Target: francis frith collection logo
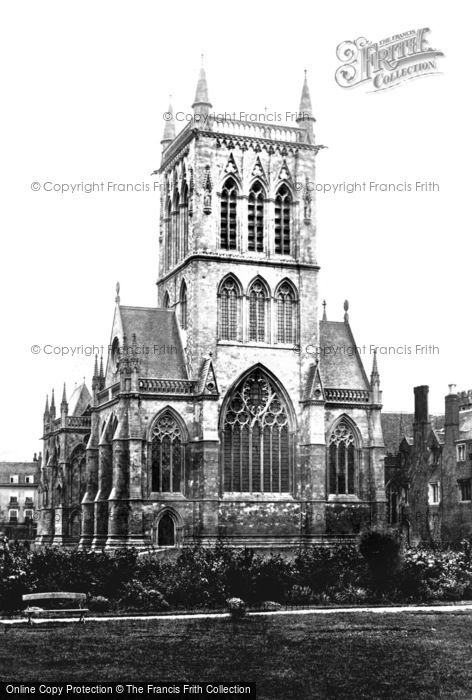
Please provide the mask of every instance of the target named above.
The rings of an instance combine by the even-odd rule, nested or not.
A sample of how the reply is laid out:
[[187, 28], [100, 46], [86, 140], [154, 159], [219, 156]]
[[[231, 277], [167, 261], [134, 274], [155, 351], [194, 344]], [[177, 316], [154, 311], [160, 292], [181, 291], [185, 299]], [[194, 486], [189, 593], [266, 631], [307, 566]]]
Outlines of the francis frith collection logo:
[[444, 56], [442, 52], [429, 46], [427, 35], [430, 31], [428, 27], [401, 33], [374, 43], [364, 37], [360, 37], [353, 41], [345, 41], [339, 44], [336, 50], [337, 57], [343, 64], [336, 69], [335, 79], [340, 87], [349, 88], [364, 84], [373, 88], [371, 91], [377, 91], [397, 86], [402, 82], [427, 75], [438, 74], [437, 58]]

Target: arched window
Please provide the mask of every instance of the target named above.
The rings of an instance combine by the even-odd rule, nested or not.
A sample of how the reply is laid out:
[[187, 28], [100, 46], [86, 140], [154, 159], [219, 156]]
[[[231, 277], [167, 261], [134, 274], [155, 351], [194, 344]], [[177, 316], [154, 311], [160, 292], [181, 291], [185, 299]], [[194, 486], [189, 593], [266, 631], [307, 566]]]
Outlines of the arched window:
[[266, 308], [268, 301], [268, 295], [267, 290], [261, 280], [257, 279], [252, 284], [248, 293], [249, 305], [249, 331], [248, 336], [250, 341], [265, 342], [267, 333], [266, 312]]
[[221, 196], [220, 227], [220, 246], [224, 249], [236, 249], [237, 212], [236, 210], [237, 194], [237, 185], [233, 178], [228, 178], [225, 183], [222, 189]]
[[168, 270], [171, 265], [172, 257], [172, 205], [169, 197], [166, 204], [165, 231], [165, 269]]
[[187, 314], [187, 287], [185, 281], [182, 281], [180, 293], [180, 320], [181, 328], [185, 330], [187, 329], [187, 321], [188, 323]]
[[296, 300], [294, 291], [290, 284], [285, 282], [279, 288], [276, 295], [277, 317], [277, 343], [283, 343], [292, 344], [297, 342], [296, 324], [297, 320], [296, 307]]
[[240, 287], [237, 282], [233, 277], [227, 277], [222, 283], [218, 292], [219, 302], [219, 338], [225, 340], [240, 340], [240, 310], [241, 296]]
[[70, 477], [69, 489], [71, 505], [80, 505], [85, 492], [86, 484], [86, 470], [85, 449], [81, 447], [76, 449], [73, 453], [70, 464], [70, 469], [69, 473]]
[[292, 197], [286, 185], [282, 185], [277, 192], [275, 200], [275, 253], [289, 255], [291, 251], [291, 213]]
[[167, 411], [158, 419], [152, 430], [151, 455], [151, 492], [180, 492], [184, 484], [184, 451], [182, 429], [171, 412]]
[[249, 193], [248, 202], [248, 251], [263, 252], [264, 221], [264, 191], [262, 185], [256, 181], [252, 186]]
[[289, 492], [291, 488], [291, 454], [288, 410], [283, 398], [272, 382], [262, 370], [256, 369], [238, 385], [226, 406], [223, 422], [222, 446], [224, 469], [224, 490], [232, 492]]
[[180, 257], [181, 244], [180, 235], [181, 214], [180, 209], [180, 199], [179, 194], [176, 188], [174, 195], [174, 201], [172, 217], [173, 217], [173, 236], [172, 234], [173, 242], [173, 264], [175, 264], [179, 261]]
[[188, 187], [186, 181], [184, 181], [182, 189], [181, 202], [181, 220], [182, 242], [182, 248], [181, 253], [182, 257], [186, 256], [188, 252], [188, 221], [189, 223], [188, 214]]
[[169, 309], [170, 307], [170, 297], [168, 292], [166, 291], [163, 298], [163, 308]]
[[335, 427], [329, 439], [329, 493], [334, 495], [355, 494], [356, 449], [356, 439], [353, 430], [346, 421], [342, 420]]

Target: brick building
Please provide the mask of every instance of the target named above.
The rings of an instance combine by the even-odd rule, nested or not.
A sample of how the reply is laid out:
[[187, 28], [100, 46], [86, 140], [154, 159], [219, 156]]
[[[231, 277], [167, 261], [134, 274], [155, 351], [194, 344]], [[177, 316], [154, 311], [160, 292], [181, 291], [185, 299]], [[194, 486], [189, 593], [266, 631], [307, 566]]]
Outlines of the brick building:
[[21, 540], [33, 540], [36, 532], [36, 518], [38, 502], [38, 491], [41, 463], [41, 455], [34, 455], [32, 462], [0, 462], [0, 534], [10, 539]]
[[[82, 400], [71, 409], [64, 394], [60, 417], [48, 405], [44, 420], [44, 463], [41, 486], [41, 518], [37, 543], [78, 544], [84, 548], [172, 546], [195, 542], [212, 544], [220, 537], [235, 545], [278, 546], [355, 536], [365, 524], [382, 520], [385, 505], [380, 381], [375, 360], [369, 381], [356, 348], [345, 303], [343, 320], [318, 319], [318, 268], [313, 190], [316, 157], [321, 147], [315, 143], [313, 114], [306, 77], [296, 121], [290, 125], [216, 118], [211, 111], [205, 74], [202, 67], [193, 104], [193, 118], [178, 135], [170, 118], [163, 133], [160, 185], [159, 271], [155, 309], [122, 305], [118, 288], [106, 368], [95, 366], [91, 396], [84, 386]], [[319, 352], [328, 346], [337, 352]]]
[[428, 408], [429, 387], [425, 386], [415, 387], [415, 412], [411, 423], [411, 416], [403, 416], [404, 432], [397, 434], [396, 449], [390, 439], [392, 434], [386, 431], [385, 414], [382, 418], [386, 437], [387, 454], [385, 460], [385, 475], [389, 520], [390, 524], [406, 531], [411, 543], [438, 541], [445, 543], [453, 542], [472, 535], [472, 500], [471, 495], [472, 473], [472, 391], [456, 393], [454, 385], [450, 385], [450, 393], [445, 398], [445, 414], [440, 416], [430, 416]]

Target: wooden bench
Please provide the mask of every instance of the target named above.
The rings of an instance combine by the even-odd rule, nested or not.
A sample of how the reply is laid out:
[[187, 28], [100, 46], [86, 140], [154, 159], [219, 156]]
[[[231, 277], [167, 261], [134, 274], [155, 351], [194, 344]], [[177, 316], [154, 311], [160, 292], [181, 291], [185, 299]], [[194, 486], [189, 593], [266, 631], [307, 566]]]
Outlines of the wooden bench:
[[28, 625], [33, 626], [33, 617], [47, 616], [49, 614], [66, 613], [70, 615], [79, 615], [78, 622], [85, 623], [85, 616], [88, 611], [83, 605], [86, 599], [86, 593], [64, 592], [43, 592], [39, 593], [26, 594], [22, 596], [22, 600], [29, 603], [34, 602], [39, 602], [53, 600], [69, 600], [78, 602], [78, 607], [72, 608], [61, 608], [53, 609], [49, 608], [45, 609], [38, 607], [27, 607], [24, 612], [28, 615]]

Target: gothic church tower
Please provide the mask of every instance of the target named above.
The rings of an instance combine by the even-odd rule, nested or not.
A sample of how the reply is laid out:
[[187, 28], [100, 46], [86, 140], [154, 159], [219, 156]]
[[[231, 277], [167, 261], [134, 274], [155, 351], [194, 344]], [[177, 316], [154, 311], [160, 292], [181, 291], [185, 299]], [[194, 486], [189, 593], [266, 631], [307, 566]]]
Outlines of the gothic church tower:
[[[111, 549], [118, 546], [178, 546], [197, 542], [211, 544], [222, 538], [232, 545], [291, 546], [304, 542], [347, 540], [383, 517], [383, 442], [380, 424], [381, 395], [376, 361], [369, 382], [356, 348], [349, 322], [347, 302], [343, 321], [318, 320], [316, 229], [314, 210], [315, 159], [321, 147], [315, 141], [313, 112], [306, 76], [299, 109], [290, 125], [220, 118], [212, 113], [205, 71], [202, 66], [192, 107], [193, 119], [176, 135], [171, 105], [161, 144], [159, 256], [156, 309], [122, 305], [118, 290], [106, 371], [94, 375], [92, 398], [87, 410], [88, 433], [86, 487], [82, 502], [80, 546]], [[53, 525], [42, 529], [40, 542], [55, 541]], [[59, 505], [48, 500], [48, 523]], [[62, 472], [68, 474], [68, 454], [62, 455]], [[49, 424], [45, 439], [54, 439], [54, 424]]]

